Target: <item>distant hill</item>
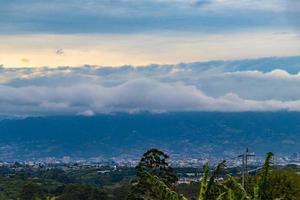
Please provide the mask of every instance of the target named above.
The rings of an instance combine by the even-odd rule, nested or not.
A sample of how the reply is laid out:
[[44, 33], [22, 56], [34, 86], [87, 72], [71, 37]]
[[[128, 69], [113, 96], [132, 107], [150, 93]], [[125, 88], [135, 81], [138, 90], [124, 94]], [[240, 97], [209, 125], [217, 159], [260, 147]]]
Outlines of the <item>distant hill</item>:
[[294, 112], [246, 112], [240, 113], [202, 112], [194, 113], [175, 113], [153, 114], [148, 113], [138, 114], [126, 114], [100, 115], [92, 117], [73, 116], [43, 117], [20, 119], [8, 119], [0, 121], [0, 160], [23, 160], [35, 158], [71, 156], [85, 158], [100, 156], [107, 158], [114, 156], [134, 156], [138, 157], [146, 150], [151, 147], [158, 147], [167, 151], [172, 155], [197, 157], [206, 156], [228, 157], [247, 147], [258, 153], [264, 153], [268, 151], [283, 154], [289, 154], [300, 151], [300, 113]]

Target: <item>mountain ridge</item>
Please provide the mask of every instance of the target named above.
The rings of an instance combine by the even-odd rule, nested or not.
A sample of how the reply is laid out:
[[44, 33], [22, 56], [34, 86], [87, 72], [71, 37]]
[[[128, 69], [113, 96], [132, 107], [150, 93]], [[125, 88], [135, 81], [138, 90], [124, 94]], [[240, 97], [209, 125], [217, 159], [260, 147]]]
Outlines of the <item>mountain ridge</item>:
[[149, 148], [154, 147], [163, 149], [170, 153], [182, 156], [199, 157], [211, 156], [218, 157], [226, 157], [234, 155], [247, 147], [254, 150], [258, 153], [264, 153], [269, 150], [279, 154], [286, 155], [296, 152], [300, 149], [300, 113], [296, 112], [242, 112], [238, 113], [206, 112], [189, 112], [187, 113], [165, 113], [155, 114], [147, 113], [131, 114], [119, 113], [112, 115], [99, 115], [91, 117], [73, 116], [31, 117], [17, 120], [7, 119], [0, 121], [0, 146], [2, 150], [0, 154], [0, 160], [27, 160], [31, 158], [60, 157], [66, 156], [86, 158], [99, 156], [105, 158], [128, 156], [137, 157]]

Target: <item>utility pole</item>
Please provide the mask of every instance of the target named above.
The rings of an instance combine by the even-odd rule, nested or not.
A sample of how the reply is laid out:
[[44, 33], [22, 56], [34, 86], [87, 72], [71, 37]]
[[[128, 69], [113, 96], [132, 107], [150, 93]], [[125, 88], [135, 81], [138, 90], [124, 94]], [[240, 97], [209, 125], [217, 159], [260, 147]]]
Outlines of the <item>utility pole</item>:
[[245, 185], [246, 177], [248, 174], [248, 159], [249, 157], [253, 157], [256, 155], [250, 154], [249, 155], [249, 151], [247, 147], [245, 153], [242, 154], [237, 157], [242, 159], [242, 185], [245, 189]]
[[245, 153], [238, 156], [238, 157], [242, 159], [242, 185], [244, 189], [245, 187]]

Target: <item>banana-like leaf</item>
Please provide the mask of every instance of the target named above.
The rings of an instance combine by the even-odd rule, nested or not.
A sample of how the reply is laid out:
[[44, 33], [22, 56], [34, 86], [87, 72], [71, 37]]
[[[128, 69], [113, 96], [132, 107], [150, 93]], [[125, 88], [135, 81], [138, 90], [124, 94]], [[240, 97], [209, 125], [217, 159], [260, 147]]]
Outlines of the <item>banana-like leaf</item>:
[[183, 195], [179, 195], [179, 194], [172, 190], [162, 181], [156, 176], [151, 174], [147, 172], [143, 172], [142, 175], [142, 176], [147, 183], [148, 183], [151, 188], [152, 191], [156, 194], [157, 198], [157, 200], [188, 200]]
[[206, 192], [207, 192], [207, 183], [209, 171], [209, 168], [208, 163], [206, 163], [203, 168], [203, 174], [200, 184], [200, 188], [199, 193], [198, 200], [204, 200]]
[[225, 160], [221, 162], [217, 165], [217, 166], [215, 170], [213, 172], [208, 182], [207, 187], [205, 194], [204, 200], [207, 200], [210, 192], [212, 188], [212, 187], [215, 183], [215, 180], [217, 177], [222, 171], [226, 166], [225, 164], [226, 162]]

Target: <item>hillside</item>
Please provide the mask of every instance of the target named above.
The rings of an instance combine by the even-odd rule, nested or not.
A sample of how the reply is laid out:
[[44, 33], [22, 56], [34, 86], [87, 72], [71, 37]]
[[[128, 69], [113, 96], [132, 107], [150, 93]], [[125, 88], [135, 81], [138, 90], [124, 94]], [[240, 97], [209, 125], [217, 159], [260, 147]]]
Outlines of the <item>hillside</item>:
[[300, 146], [300, 113], [294, 112], [246, 112], [240, 113], [202, 112], [197, 113], [131, 114], [100, 115], [92, 117], [75, 116], [71, 117], [64, 116], [54, 117], [41, 117], [21, 119], [8, 119], [0, 121], [1, 160], [23, 160], [34, 158], [72, 156], [85, 158], [121, 156], [138, 157], [147, 149], [151, 147], [159, 147], [174, 155], [179, 154], [193, 157], [208, 156], [231, 156], [247, 146], [257, 153], [263, 153], [269, 151], [279, 154], [290, 154], [299, 150]]

